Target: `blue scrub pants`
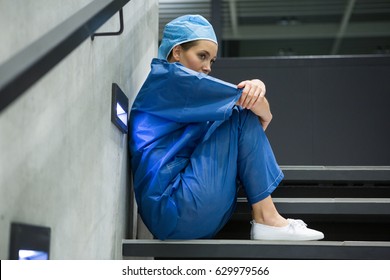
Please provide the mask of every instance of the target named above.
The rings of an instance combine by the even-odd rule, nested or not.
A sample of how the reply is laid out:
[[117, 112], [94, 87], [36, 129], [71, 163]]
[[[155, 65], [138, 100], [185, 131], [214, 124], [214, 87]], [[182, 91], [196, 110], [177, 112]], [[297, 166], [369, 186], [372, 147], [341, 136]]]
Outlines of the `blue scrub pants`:
[[178, 212], [176, 228], [167, 238], [176, 239], [211, 238], [224, 226], [231, 216], [235, 208], [237, 192], [237, 177], [242, 183], [251, 205], [264, 199], [271, 194], [283, 178], [283, 174], [276, 161], [268, 140], [260, 124], [258, 117], [249, 110], [244, 110], [235, 106], [231, 117], [220, 125], [211, 135], [208, 139], [197, 146], [190, 159], [190, 163], [183, 172], [179, 174], [173, 183], [176, 187], [171, 197], [176, 205]]

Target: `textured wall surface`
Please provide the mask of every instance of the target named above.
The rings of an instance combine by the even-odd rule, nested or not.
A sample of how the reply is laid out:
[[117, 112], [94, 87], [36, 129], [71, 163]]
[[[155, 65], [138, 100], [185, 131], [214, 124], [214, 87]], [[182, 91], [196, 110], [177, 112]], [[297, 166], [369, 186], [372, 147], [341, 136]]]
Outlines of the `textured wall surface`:
[[[130, 187], [130, 178], [128, 170], [127, 137], [115, 127], [110, 118], [111, 88], [112, 83], [117, 83], [130, 99], [130, 106], [150, 69], [150, 61], [157, 54], [158, 34], [158, 0], [133, 0], [124, 7], [125, 30], [121, 36], [111, 37], [98, 37], [92, 42], [89, 38], [84, 42], [18, 99], [0, 113], [0, 259], [8, 259], [9, 236], [11, 221], [51, 227], [51, 259], [121, 259], [121, 240], [125, 238], [132, 211], [129, 207]], [[92, 1], [63, 1], [41, 0], [34, 1], [2, 0], [0, 4], [0, 23], [3, 38], [0, 49], [0, 64]], [[119, 27], [119, 17], [117, 13], [97, 31], [117, 31]]]

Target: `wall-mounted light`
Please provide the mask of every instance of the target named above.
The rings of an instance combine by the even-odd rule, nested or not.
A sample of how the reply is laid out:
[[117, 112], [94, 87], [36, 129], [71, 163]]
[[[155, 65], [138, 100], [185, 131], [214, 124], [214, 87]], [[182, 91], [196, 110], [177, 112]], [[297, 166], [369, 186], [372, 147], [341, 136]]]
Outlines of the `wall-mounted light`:
[[111, 115], [111, 120], [118, 128], [120, 130], [124, 133], [127, 133], [128, 108], [128, 106], [129, 102], [127, 97], [124, 93], [116, 83], [112, 83], [112, 94]]
[[41, 226], [18, 223], [12, 223], [11, 226], [10, 242], [9, 251], [9, 258], [12, 260], [45, 260], [49, 259], [50, 245], [50, 238], [51, 232], [50, 228]]

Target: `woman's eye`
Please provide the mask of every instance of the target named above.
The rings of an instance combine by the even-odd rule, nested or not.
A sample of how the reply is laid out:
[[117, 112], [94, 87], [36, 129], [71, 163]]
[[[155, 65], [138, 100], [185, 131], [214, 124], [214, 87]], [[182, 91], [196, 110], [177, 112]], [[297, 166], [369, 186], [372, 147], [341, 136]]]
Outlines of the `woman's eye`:
[[202, 60], [206, 59], [206, 55], [202, 54], [201, 55], [200, 53], [199, 58]]

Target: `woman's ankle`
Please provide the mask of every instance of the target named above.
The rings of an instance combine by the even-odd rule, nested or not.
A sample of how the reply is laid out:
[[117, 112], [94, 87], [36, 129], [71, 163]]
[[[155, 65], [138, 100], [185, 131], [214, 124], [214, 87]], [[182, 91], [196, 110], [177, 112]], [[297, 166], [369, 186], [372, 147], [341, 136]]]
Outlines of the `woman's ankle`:
[[252, 214], [253, 220], [257, 223], [258, 223], [270, 226], [280, 227], [288, 225], [288, 221], [283, 217], [280, 215], [275, 206], [271, 197], [272, 196], [268, 196], [268, 197], [254, 204], [252, 204]]
[[281, 216], [282, 215], [276, 214], [278, 215], [253, 215], [253, 219], [255, 223], [257, 223], [275, 227], [282, 227], [288, 225], [288, 220]]

